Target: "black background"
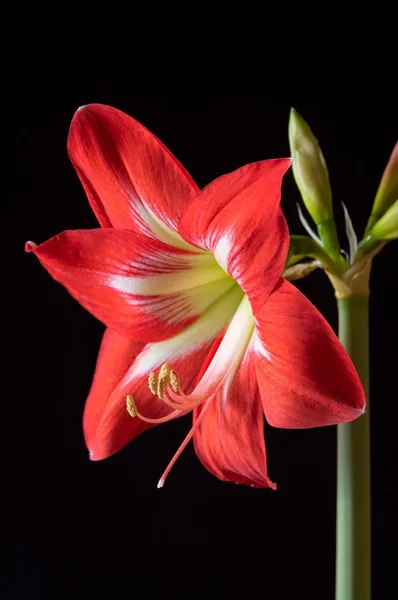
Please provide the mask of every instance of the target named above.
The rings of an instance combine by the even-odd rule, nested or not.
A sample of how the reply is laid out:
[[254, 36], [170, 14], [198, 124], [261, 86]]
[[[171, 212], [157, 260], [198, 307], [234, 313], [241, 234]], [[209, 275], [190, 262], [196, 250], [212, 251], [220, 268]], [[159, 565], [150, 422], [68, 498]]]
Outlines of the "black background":
[[[6, 207], [6, 222], [3, 277], [12, 283], [11, 303], [4, 322], [6, 374], [5, 406], [16, 410], [12, 419], [3, 421], [3, 439], [7, 439], [3, 473], [5, 497], [12, 501], [4, 514], [6, 548], [4, 598], [120, 598], [232, 597], [296, 598], [332, 600], [334, 591], [335, 427], [296, 432], [266, 428], [269, 475], [278, 485], [278, 491], [252, 489], [221, 482], [207, 472], [188, 446], [161, 491], [156, 488], [158, 478], [190, 426], [189, 416], [146, 432], [117, 455], [98, 463], [89, 462], [81, 427], [82, 413], [104, 328], [51, 279], [34, 257], [22, 254], [27, 238], [39, 243], [65, 229], [92, 228], [98, 226], [65, 150], [69, 123], [78, 106], [92, 102], [108, 103], [134, 116], [159, 137], [178, 158], [201, 187], [218, 176], [252, 161], [289, 155], [287, 127], [291, 103], [310, 124], [321, 143], [328, 164], [343, 247], [347, 247], [343, 229], [340, 200], [346, 203], [358, 235], [363, 231], [380, 178], [396, 139], [397, 121], [393, 103], [378, 106], [351, 98], [327, 106], [303, 103], [299, 98], [287, 97], [284, 103], [273, 103], [263, 96], [177, 97], [121, 95], [109, 81], [92, 86], [36, 92], [34, 101], [18, 106], [12, 117], [12, 163], [11, 190]], [[396, 477], [394, 456], [398, 327], [396, 313], [396, 245], [391, 242], [374, 262], [371, 281], [371, 385], [372, 413], [373, 575], [374, 599], [390, 598], [388, 589], [395, 587], [393, 526]], [[336, 328], [337, 319], [332, 287], [320, 271], [297, 284]], [[290, 172], [283, 184], [283, 207], [292, 233], [303, 233], [295, 210], [299, 195]]]

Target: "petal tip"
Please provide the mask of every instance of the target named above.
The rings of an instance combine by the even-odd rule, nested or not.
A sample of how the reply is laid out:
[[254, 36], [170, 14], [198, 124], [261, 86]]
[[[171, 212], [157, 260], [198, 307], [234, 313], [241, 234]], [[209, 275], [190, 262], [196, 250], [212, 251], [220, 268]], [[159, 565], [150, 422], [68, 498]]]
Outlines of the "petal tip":
[[72, 119], [71, 126], [77, 122], [80, 122], [80, 119], [84, 118], [84, 117], [90, 109], [90, 104], [86, 104], [88, 105], [82, 105], [77, 108], [74, 114]]
[[88, 116], [89, 113], [92, 112], [92, 108], [99, 105], [91, 104], [86, 104], [78, 107], [75, 112], [71, 123], [71, 127], [76, 123], [80, 123], [80, 120], [83, 119]]
[[83, 115], [85, 113], [99, 111], [105, 109], [117, 110], [99, 103], [89, 103], [84, 105], [79, 106], [75, 112], [75, 113], [74, 117]]
[[275, 159], [268, 159], [272, 161], [273, 161], [276, 166], [281, 177], [282, 178], [291, 167], [293, 162], [293, 158], [290, 156], [286, 156], [288, 157], [282, 157]]
[[97, 462], [103, 461], [109, 458], [118, 452], [123, 448], [125, 444], [120, 445], [110, 444], [105, 441], [104, 443], [103, 439], [99, 439], [99, 436], [93, 435], [89, 435], [89, 443], [87, 443], [87, 436], [85, 439], [86, 448], [88, 449], [88, 457], [90, 461]]
[[284, 161], [286, 168], [285, 172], [291, 167], [294, 161], [293, 157], [289, 156], [281, 160], [283, 160]]
[[27, 241], [24, 248], [26, 253], [27, 251], [28, 253], [36, 249], [38, 246], [35, 242], [31, 241]]
[[80, 105], [75, 112], [75, 117], [81, 115], [89, 105]]
[[104, 454], [102, 456], [101, 453], [95, 453], [94, 451], [90, 450], [89, 453], [89, 460], [93, 462], [98, 462], [102, 460], [108, 456]]

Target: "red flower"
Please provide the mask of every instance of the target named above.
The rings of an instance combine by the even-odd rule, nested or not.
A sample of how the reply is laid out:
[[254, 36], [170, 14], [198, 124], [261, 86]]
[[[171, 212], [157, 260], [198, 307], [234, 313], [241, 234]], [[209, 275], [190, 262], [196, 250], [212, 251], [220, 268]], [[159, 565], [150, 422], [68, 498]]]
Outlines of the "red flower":
[[[193, 427], [158, 484], [162, 485], [168, 471], [188, 441], [193, 436], [196, 453], [207, 469], [221, 479], [261, 487], [275, 487], [267, 476], [263, 428], [263, 411], [270, 425], [286, 428], [304, 428], [333, 424], [355, 419], [364, 411], [365, 397], [357, 373], [334, 332], [313, 305], [292, 285], [281, 277], [289, 242], [288, 229], [280, 207], [281, 179], [290, 165], [290, 159], [269, 160], [248, 165], [214, 181], [200, 192], [189, 175], [171, 153], [141, 124], [114, 108], [91, 104], [78, 110], [72, 122], [68, 143], [70, 156], [102, 228], [88, 231], [65, 231], [37, 247], [32, 241], [26, 244], [55, 279], [63, 284], [78, 301], [107, 326], [84, 416], [84, 432], [91, 459], [100, 460], [118, 451], [141, 432], [154, 425], [193, 411]], [[166, 362], [175, 370], [171, 375], [165, 366], [157, 376], [155, 372]], [[147, 386], [147, 375], [152, 372], [150, 380], [153, 393]], [[131, 415], [126, 411], [126, 395]], [[184, 392], [179, 391], [178, 377]]]

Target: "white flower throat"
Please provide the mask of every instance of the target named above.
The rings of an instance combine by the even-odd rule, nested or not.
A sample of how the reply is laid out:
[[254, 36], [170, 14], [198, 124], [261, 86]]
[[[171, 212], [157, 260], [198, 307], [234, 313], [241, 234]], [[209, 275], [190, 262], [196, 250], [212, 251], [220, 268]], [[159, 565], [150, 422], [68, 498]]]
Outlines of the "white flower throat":
[[137, 417], [148, 423], [155, 424], [166, 422], [191, 411], [203, 404], [202, 409], [194, 424], [169, 464], [159, 481], [158, 487], [163, 487], [165, 480], [171, 469], [199, 426], [211, 403], [223, 386], [231, 381], [238, 369], [250, 343], [253, 342], [253, 335], [255, 331], [255, 325], [251, 306], [247, 297], [236, 283], [236, 287], [240, 292], [240, 301], [234, 293], [237, 308], [221, 342], [205, 372], [191, 394], [184, 394], [180, 387], [181, 383], [177, 373], [171, 369], [168, 364], [164, 363], [157, 374], [153, 371], [149, 374], [148, 383], [150, 391], [162, 401], [173, 409], [169, 415], [156, 419], [150, 419], [141, 414], [133, 397], [129, 394], [126, 399], [127, 410], [132, 417]]

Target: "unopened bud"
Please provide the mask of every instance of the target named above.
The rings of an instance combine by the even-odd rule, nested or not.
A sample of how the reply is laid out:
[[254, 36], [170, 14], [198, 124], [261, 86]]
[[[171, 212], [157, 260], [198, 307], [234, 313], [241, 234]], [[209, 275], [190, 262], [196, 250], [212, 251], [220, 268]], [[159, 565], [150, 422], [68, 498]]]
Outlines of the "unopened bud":
[[398, 238], [398, 199], [388, 209], [385, 213], [383, 217], [374, 225], [369, 234], [371, 238], [378, 240], [390, 240]]
[[398, 198], [398, 144], [397, 142], [385, 169], [376, 194], [368, 224], [367, 223], [366, 233], [370, 232], [376, 222], [380, 220], [386, 212], [394, 203]]
[[333, 219], [332, 197], [327, 166], [321, 149], [316, 138], [305, 120], [292, 108], [290, 113], [289, 128], [289, 139], [291, 154], [293, 158], [293, 173], [305, 205], [313, 220], [318, 225]]

